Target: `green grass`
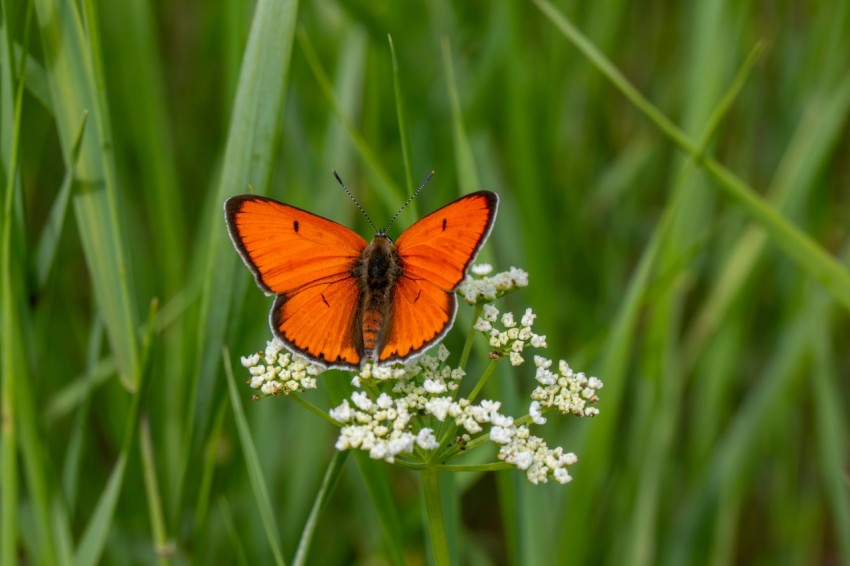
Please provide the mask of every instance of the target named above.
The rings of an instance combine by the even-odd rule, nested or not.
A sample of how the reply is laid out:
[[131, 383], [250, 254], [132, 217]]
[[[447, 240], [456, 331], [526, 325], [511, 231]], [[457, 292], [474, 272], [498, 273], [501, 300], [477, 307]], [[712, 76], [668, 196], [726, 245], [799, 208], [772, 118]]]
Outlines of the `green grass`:
[[[420, 474], [333, 450], [335, 428], [290, 399], [252, 401], [237, 359], [265, 345], [270, 300], [258, 290], [227, 239], [221, 208], [226, 196], [255, 191], [332, 218], [368, 235], [368, 227], [329, 173], [335, 168], [381, 227], [432, 168], [435, 178], [389, 231], [395, 237], [416, 217], [481, 186], [501, 195], [499, 216], [483, 256], [500, 268], [516, 265], [530, 271], [531, 285], [507, 301], [514, 310], [534, 307], [552, 355], [605, 381], [596, 419], [551, 418], [544, 435], [578, 454], [571, 485], [532, 486], [516, 471], [428, 476], [429, 505], [439, 485], [449, 556], [458, 563], [714, 563], [850, 563], [850, 479], [848, 475], [850, 300], [850, 174], [845, 149], [850, 141], [850, 3], [595, 2], [397, 3], [298, 3], [293, 0], [210, 3], [2, 0], [0, 51], [0, 177], [2, 184], [0, 349], [2, 428], [0, 555], [3, 564], [420, 563], [432, 559]], [[532, 376], [500, 364], [482, 393], [521, 415]], [[326, 410], [348, 394], [348, 376], [332, 371], [304, 401]], [[459, 359], [472, 310], [463, 306], [446, 344]], [[487, 354], [483, 342], [474, 345], [470, 363]]]

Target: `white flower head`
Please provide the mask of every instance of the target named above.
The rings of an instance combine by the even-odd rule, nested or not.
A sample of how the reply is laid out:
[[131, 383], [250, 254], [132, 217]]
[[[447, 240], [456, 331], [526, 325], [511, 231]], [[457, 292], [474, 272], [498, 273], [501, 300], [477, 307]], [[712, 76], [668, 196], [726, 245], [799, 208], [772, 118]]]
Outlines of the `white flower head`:
[[[517, 366], [523, 364], [525, 360], [521, 353], [529, 346], [536, 348], [547, 348], [546, 337], [535, 333], [532, 326], [537, 316], [530, 308], [525, 311], [518, 325], [515, 315], [510, 312], [504, 312], [499, 318], [499, 312], [496, 308], [486, 304], [473, 329], [488, 335], [488, 340], [494, 355], [498, 357], [508, 356], [511, 364]], [[497, 319], [502, 328], [497, 327]]]
[[573, 414], [579, 416], [593, 416], [599, 413], [597, 408], [590, 406], [598, 401], [596, 393], [603, 385], [602, 381], [595, 377], [588, 378], [583, 372], [575, 373], [565, 361], [561, 360], [558, 365], [558, 374], [551, 372], [548, 368], [552, 365], [551, 361], [541, 357], [539, 361], [535, 360], [537, 367], [537, 373], [535, 377], [539, 384], [531, 395], [532, 400], [539, 402], [542, 409], [557, 408], [561, 414]]
[[489, 264], [475, 265], [459, 287], [458, 292], [465, 301], [470, 304], [476, 304], [482, 302], [491, 302], [510, 292], [528, 285], [528, 275], [525, 271], [515, 268], [489, 276], [492, 268]]
[[248, 381], [251, 388], [259, 390], [263, 396], [285, 394], [312, 389], [316, 388], [316, 377], [326, 369], [286, 350], [283, 344], [277, 337], [268, 342], [264, 350], [241, 358], [241, 363], [247, 370], [251, 377]]
[[[526, 373], [536, 381], [526, 416], [516, 418], [502, 411], [502, 403], [497, 400], [479, 398], [484, 382], [461, 388], [466, 372], [462, 368], [449, 366], [449, 352], [442, 343], [428, 353], [392, 364], [379, 364], [369, 360], [352, 374], [353, 392], [327, 414], [340, 429], [335, 445], [338, 450], [363, 450], [372, 458], [409, 467], [418, 467], [427, 462], [447, 462], [489, 441], [498, 446], [498, 458], [522, 471], [531, 483], [566, 483], [572, 480], [568, 467], [577, 462], [576, 455], [559, 447], [551, 447], [541, 438], [532, 434], [530, 428], [547, 424], [546, 413], [592, 416], [599, 412], [595, 406], [602, 381], [575, 371], [562, 359], [556, 366], [550, 358], [533, 354], [534, 371]], [[529, 348], [547, 348], [546, 336], [535, 333], [536, 314], [530, 308], [519, 314], [501, 311], [489, 302], [528, 283], [528, 274], [516, 268], [494, 274], [489, 264], [474, 266], [457, 291], [466, 302], [479, 305], [480, 311], [472, 329], [487, 336], [491, 350], [489, 357], [494, 361], [504, 358], [515, 367], [525, 364]], [[283, 343], [275, 337], [262, 351], [241, 358], [250, 386], [264, 395], [278, 395], [314, 389], [322, 368], [288, 351]], [[480, 377], [492, 375], [492, 366]], [[471, 391], [466, 398], [461, 391]]]

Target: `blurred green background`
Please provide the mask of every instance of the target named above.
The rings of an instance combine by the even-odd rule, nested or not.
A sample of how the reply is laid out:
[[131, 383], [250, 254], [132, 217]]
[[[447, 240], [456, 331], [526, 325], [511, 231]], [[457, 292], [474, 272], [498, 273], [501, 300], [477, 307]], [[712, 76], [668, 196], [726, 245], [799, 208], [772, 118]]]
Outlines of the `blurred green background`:
[[[528, 270], [532, 284], [500, 307], [535, 310], [554, 356], [605, 381], [595, 419], [552, 418], [541, 433], [579, 456], [572, 484], [531, 486], [519, 471], [443, 478], [454, 559], [465, 564], [693, 563], [850, 564], [847, 413], [850, 355], [848, 248], [850, 164], [850, 3], [839, 1], [557, 2], [366, 2], [70, 0], [2, 0], [0, 107], [2, 170], [2, 560], [27, 564], [270, 563], [279, 555], [290, 561], [333, 451], [334, 429], [286, 398], [252, 403], [237, 358], [265, 346], [269, 300], [258, 290], [227, 239], [221, 208], [224, 197], [255, 190], [370, 233], [329, 172], [335, 167], [378, 225], [383, 225], [430, 169], [436, 177], [389, 234], [461, 194], [482, 187], [499, 192], [502, 207], [484, 256], [501, 270], [514, 265]], [[350, 457], [330, 503], [319, 518], [309, 564], [426, 563], [429, 559], [416, 473]], [[503, 400], [508, 413], [521, 414], [533, 381], [532, 368], [504, 368], [486, 395]], [[222, 347], [227, 346], [260, 467], [243, 451], [224, 373]], [[345, 390], [349, 377], [333, 371], [307, 399], [326, 408]], [[470, 310], [464, 307], [446, 344], [458, 355]], [[638, 90], [623, 94], [617, 70]], [[387, 35], [391, 33], [398, 65], [395, 72]], [[656, 116], [636, 91], [661, 109]], [[268, 491], [254, 495], [258, 477]]]

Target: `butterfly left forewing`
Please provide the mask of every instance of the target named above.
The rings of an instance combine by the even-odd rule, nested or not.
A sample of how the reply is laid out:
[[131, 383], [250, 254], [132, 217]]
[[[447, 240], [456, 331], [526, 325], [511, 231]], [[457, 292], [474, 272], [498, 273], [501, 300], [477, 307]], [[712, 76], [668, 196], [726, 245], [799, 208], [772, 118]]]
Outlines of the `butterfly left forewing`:
[[443, 336], [451, 326], [455, 316], [456, 302], [454, 291], [463, 279], [467, 268], [474, 259], [492, 228], [498, 205], [498, 196], [492, 192], [482, 191], [461, 198], [432, 213], [415, 223], [398, 238], [396, 245], [404, 272], [396, 284], [393, 297], [391, 324], [388, 335], [379, 352], [379, 361], [390, 361], [404, 358], [421, 351]]
[[225, 203], [225, 216], [232, 241], [245, 262], [254, 274], [259, 286], [269, 294], [286, 294], [304, 286], [327, 280], [332, 280], [339, 275], [348, 273], [353, 263], [367, 245], [361, 236], [340, 224], [292, 206], [268, 198], [252, 195], [240, 195], [229, 198]]

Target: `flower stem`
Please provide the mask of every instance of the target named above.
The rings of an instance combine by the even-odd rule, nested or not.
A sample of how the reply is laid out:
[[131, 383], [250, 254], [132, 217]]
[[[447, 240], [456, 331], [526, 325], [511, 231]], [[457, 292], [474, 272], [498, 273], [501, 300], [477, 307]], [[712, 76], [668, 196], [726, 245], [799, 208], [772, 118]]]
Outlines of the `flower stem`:
[[471, 350], [473, 344], [474, 338], [478, 333], [474, 328], [475, 325], [483, 309], [483, 304], [476, 304], [472, 316], [472, 321], [461, 356], [459, 366], [461, 369], [465, 370]]
[[422, 470], [421, 474], [427, 519], [427, 527], [432, 546], [435, 566], [450, 565], [449, 552], [439, 487], [439, 478], [436, 469], [431, 465]]
[[335, 426], [339, 428], [343, 427], [344, 424], [334, 419], [328, 414], [314, 405], [305, 400], [297, 392], [290, 395], [293, 400], [311, 412]]
[[468, 397], [469, 402], [472, 403], [480, 392], [492, 374], [496, 366], [498, 359], [490, 360], [490, 363], [485, 370], [478, 382], [475, 386], [473, 390]]

